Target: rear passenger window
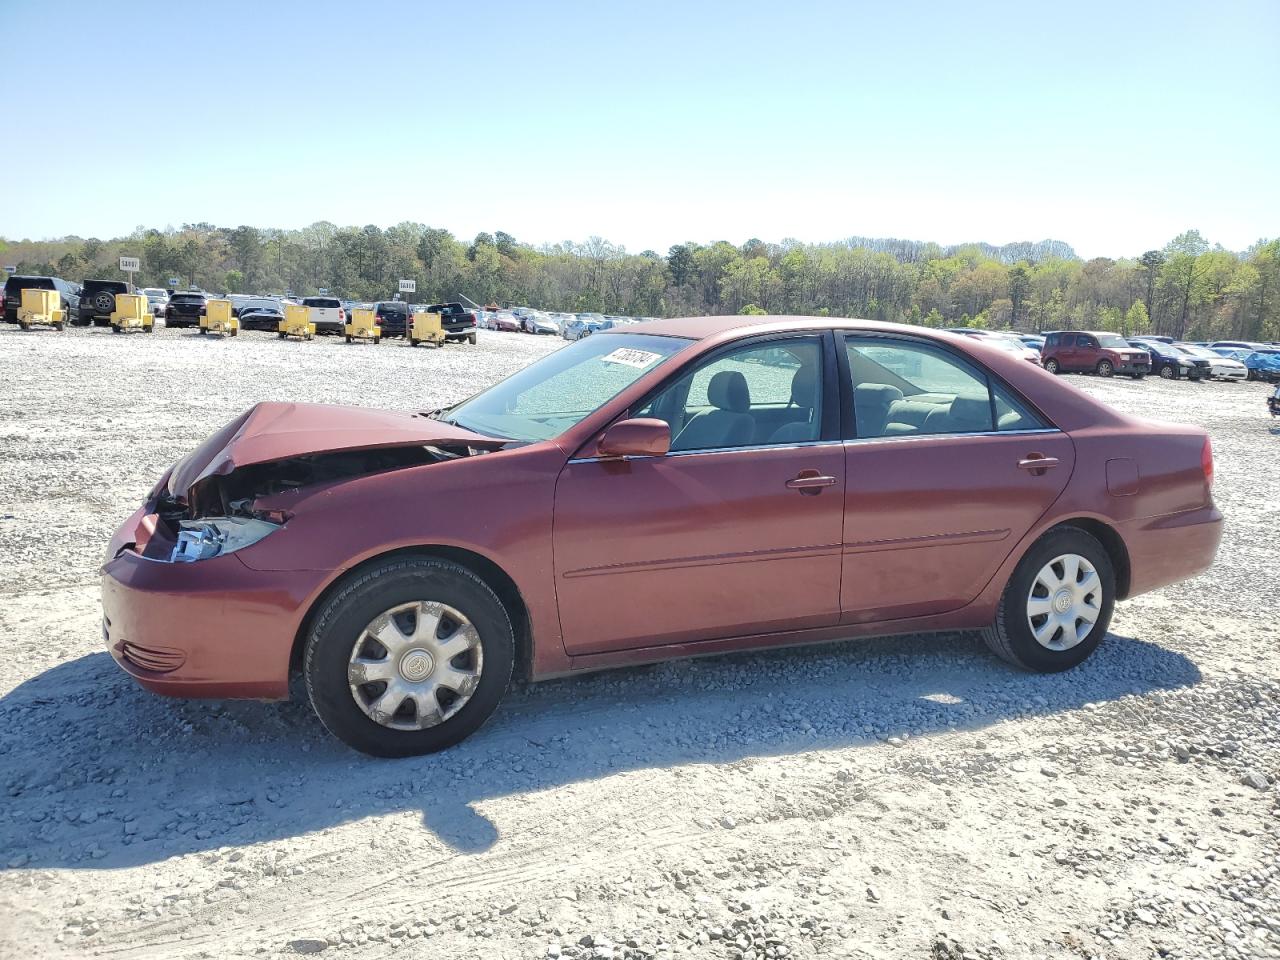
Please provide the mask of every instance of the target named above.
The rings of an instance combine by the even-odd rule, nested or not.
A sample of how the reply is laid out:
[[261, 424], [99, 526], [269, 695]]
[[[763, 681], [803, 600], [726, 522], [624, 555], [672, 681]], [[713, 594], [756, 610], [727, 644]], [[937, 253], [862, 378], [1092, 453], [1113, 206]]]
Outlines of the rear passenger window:
[[995, 429], [992, 397], [985, 374], [945, 350], [919, 342], [853, 337], [845, 340], [853, 388], [855, 422], [858, 438], [869, 438], [989, 432]]
[[1046, 423], [1029, 410], [998, 384], [992, 384], [992, 394], [998, 431], [1009, 431], [1041, 429], [1046, 428]]

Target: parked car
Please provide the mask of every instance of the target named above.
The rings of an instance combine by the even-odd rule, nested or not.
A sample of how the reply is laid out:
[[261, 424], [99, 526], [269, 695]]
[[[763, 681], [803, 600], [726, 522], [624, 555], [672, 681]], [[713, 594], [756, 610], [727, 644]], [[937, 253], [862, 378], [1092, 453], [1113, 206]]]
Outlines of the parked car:
[[520, 329], [531, 334], [559, 334], [560, 329], [557, 323], [548, 315], [539, 311], [532, 311], [520, 319]]
[[1210, 343], [1209, 348], [1214, 349], [1223, 348], [1256, 350], [1268, 345], [1257, 342], [1222, 340]]
[[310, 700], [327, 729], [356, 749], [379, 756], [414, 755], [449, 747], [478, 729], [502, 699], [514, 672], [530, 679], [686, 656], [904, 632], [980, 630], [995, 653], [1023, 669], [1053, 673], [1082, 663], [1104, 640], [1115, 602], [1199, 574], [1213, 562], [1223, 521], [1212, 500], [1213, 456], [1205, 430], [1124, 415], [1018, 359], [961, 337], [904, 326], [822, 318], [721, 316], [659, 322], [602, 332], [554, 352], [470, 399], [427, 415], [305, 403], [261, 403], [238, 416], [166, 472], [107, 546], [102, 585], [105, 643], [117, 664], [150, 691], [188, 697], [287, 698], [291, 664], [300, 664]]
[[204, 315], [208, 297], [202, 292], [184, 291], [171, 294], [166, 309], [166, 327], [191, 327], [199, 325], [200, 317]]
[[1280, 348], [1267, 348], [1248, 352], [1239, 360], [1246, 365], [1249, 379], [1267, 382], [1280, 382]]
[[1248, 370], [1245, 364], [1232, 358], [1226, 357], [1206, 347], [1184, 343], [1176, 343], [1176, 347], [1185, 354], [1193, 358], [1207, 359], [1210, 364], [1210, 377], [1227, 380], [1244, 380], [1248, 378]]
[[241, 301], [238, 307], [238, 317], [242, 330], [263, 330], [277, 333], [284, 318], [284, 309], [282, 304], [273, 298], [253, 297]]
[[1273, 418], [1280, 416], [1280, 385], [1277, 385], [1273, 393], [1267, 400], [1268, 410]]
[[93, 324], [99, 326], [110, 325], [110, 315], [116, 310], [116, 294], [129, 293], [129, 285], [123, 281], [98, 279], [87, 279], [83, 282], [79, 300], [79, 325]]
[[1046, 337], [1038, 335], [1019, 335], [1019, 340], [1026, 346], [1034, 350], [1038, 353], [1042, 353]]
[[308, 308], [308, 317], [310, 322], [315, 325], [317, 333], [345, 334], [345, 327], [347, 316], [339, 300], [333, 297], [304, 297], [301, 304]]
[[996, 337], [974, 338], [979, 342], [1000, 350], [1014, 354], [1038, 366], [1041, 366], [1041, 353], [1026, 346], [1014, 338], [994, 336]]
[[447, 340], [456, 342], [464, 340], [474, 345], [477, 341], [476, 333], [477, 319], [474, 312], [458, 302], [431, 304], [425, 308], [427, 312], [440, 314], [442, 327], [445, 331]]
[[147, 297], [150, 311], [157, 318], [163, 318], [169, 297], [167, 290], [160, 288], [142, 288], [138, 292]]
[[67, 281], [59, 277], [19, 275], [15, 274], [5, 280], [3, 291], [3, 318], [5, 322], [17, 323], [17, 314], [21, 304], [21, 290], [26, 289], [57, 290], [63, 302], [63, 309], [67, 316], [69, 322], [75, 323], [75, 319], [78, 315], [79, 299], [77, 286], [73, 282]]
[[514, 313], [504, 310], [500, 310], [493, 313], [489, 320], [489, 329], [510, 332], [514, 332], [519, 331], [521, 321]]
[[601, 328], [601, 322], [594, 319], [588, 314], [578, 314], [573, 319], [562, 325], [560, 333], [562, 338], [571, 341], [575, 341], [588, 336]]
[[1204, 380], [1211, 376], [1211, 362], [1203, 358], [1192, 357], [1171, 344], [1161, 340], [1134, 337], [1129, 339], [1132, 344], [1149, 352], [1151, 365], [1154, 372], [1164, 379], [1177, 379]]
[[404, 337], [409, 326], [411, 314], [410, 305], [401, 301], [384, 301], [374, 304], [375, 316], [383, 337]]
[[1091, 372], [1103, 377], [1110, 377], [1116, 374], [1127, 375], [1134, 379], [1143, 379], [1151, 370], [1151, 362], [1147, 350], [1133, 346], [1117, 334], [1106, 332], [1080, 331], [1059, 331], [1047, 335], [1041, 354], [1043, 368], [1052, 373], [1067, 372]]

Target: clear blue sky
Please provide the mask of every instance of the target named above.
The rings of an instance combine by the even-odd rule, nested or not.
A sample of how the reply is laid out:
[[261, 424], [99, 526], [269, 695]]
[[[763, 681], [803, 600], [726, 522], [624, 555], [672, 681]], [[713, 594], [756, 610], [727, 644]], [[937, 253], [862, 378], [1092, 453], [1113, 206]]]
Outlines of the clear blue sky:
[[[465, 237], [501, 229], [534, 244], [601, 235], [636, 251], [688, 240], [835, 240], [858, 234], [954, 242], [1062, 238], [1084, 255], [1135, 255], [1192, 226], [1233, 250], [1280, 231], [1280, 1], [1035, 3], [821, 2], [360, 2], [79, 2], [0, 0], [6, 125], [0, 157], [0, 237], [107, 236], [186, 222], [296, 227], [319, 220], [358, 225], [421, 221]], [[39, 150], [44, 133], [19, 140], [15, 120], [46, 121], [65, 136], [56, 156]]]

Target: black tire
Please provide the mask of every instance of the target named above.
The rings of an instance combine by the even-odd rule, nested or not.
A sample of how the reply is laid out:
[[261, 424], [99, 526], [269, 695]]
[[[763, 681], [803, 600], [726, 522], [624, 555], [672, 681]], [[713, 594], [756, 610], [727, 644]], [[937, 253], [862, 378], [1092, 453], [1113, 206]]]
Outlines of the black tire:
[[1177, 369], [1171, 364], [1165, 363], [1158, 368], [1158, 375], [1163, 379], [1172, 380], [1177, 379], [1178, 375]]
[[[453, 746], [479, 729], [495, 710], [509, 686], [514, 658], [514, 636], [509, 614], [490, 586], [471, 570], [438, 557], [392, 558], [358, 571], [339, 584], [318, 611], [306, 643], [303, 670], [306, 687], [315, 712], [329, 732], [358, 751], [377, 757], [408, 757], [434, 752]], [[478, 685], [457, 713], [437, 725], [419, 730], [401, 730], [381, 725], [366, 715], [357, 703], [347, 677], [353, 647], [367, 625], [383, 613], [400, 604], [428, 599], [449, 605], [470, 620], [479, 635], [483, 659]]]
[[1133, 380], [1138, 381], [1145, 379], [1146, 373], [1136, 373], [1131, 375]]
[[1043, 361], [1043, 366], [1045, 370], [1052, 374], [1058, 374], [1060, 369], [1060, 364], [1056, 359], [1050, 358]]
[[1096, 366], [1095, 371], [1099, 377], [1109, 378], [1114, 375], [1114, 365], [1108, 360], [1099, 360]]
[[199, 327], [199, 334], [203, 336], [208, 334], [208, 329], [204, 327]]
[[467, 339], [469, 344], [474, 345], [477, 343], [477, 337], [475, 333], [471, 333]]
[[279, 337], [277, 338], [283, 340], [287, 338], [287, 334], [283, 332], [278, 332], [277, 336]]
[[1249, 369], [1246, 376], [1247, 381], [1254, 381], [1258, 379], [1258, 376], [1255, 370]]
[[[982, 631], [983, 638], [992, 651], [1008, 662], [1025, 670], [1043, 673], [1059, 672], [1076, 666], [1088, 658], [1106, 635], [1115, 602], [1115, 573], [1110, 557], [1099, 541], [1091, 535], [1075, 527], [1062, 526], [1051, 529], [1032, 546], [1016, 567], [1000, 599], [994, 624]], [[1088, 560], [1095, 569], [1101, 584], [1102, 597], [1097, 618], [1090, 632], [1077, 644], [1064, 650], [1052, 650], [1037, 642], [1028, 621], [1027, 604], [1035, 577], [1049, 562], [1064, 554], [1075, 554]]]
[[345, 342], [349, 344], [352, 342], [352, 337], [348, 334], [345, 338]]

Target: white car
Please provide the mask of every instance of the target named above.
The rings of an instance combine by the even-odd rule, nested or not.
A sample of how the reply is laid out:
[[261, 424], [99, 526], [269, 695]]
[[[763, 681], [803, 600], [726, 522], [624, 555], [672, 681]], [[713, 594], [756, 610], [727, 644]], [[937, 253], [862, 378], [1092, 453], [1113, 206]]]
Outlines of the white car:
[[1211, 378], [1230, 380], [1248, 380], [1248, 369], [1245, 364], [1235, 359], [1221, 355], [1206, 347], [1179, 343], [1175, 344], [1181, 351], [1197, 358], [1210, 360], [1211, 364]]

